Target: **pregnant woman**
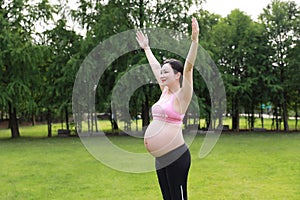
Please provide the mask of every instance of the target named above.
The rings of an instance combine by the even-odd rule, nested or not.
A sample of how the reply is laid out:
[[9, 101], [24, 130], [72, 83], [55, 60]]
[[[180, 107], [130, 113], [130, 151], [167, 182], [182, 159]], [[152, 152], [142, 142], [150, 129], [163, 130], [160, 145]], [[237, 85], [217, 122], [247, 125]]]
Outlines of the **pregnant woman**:
[[136, 38], [141, 48], [144, 49], [147, 59], [158, 82], [162, 93], [160, 98], [152, 107], [152, 112], [153, 120], [148, 127], [145, 133], [144, 140], [145, 147], [156, 159], [156, 171], [159, 183], [164, 200], [187, 200], [187, 186], [188, 174], [191, 162], [189, 149], [185, 143], [182, 132], [182, 120], [191, 100], [193, 92], [193, 66], [197, 55], [199, 28], [197, 20], [193, 17], [192, 22], [192, 29], [191, 44], [184, 66], [180, 61], [173, 59], [165, 60], [161, 66], [150, 49], [148, 37], [139, 30], [136, 34]]

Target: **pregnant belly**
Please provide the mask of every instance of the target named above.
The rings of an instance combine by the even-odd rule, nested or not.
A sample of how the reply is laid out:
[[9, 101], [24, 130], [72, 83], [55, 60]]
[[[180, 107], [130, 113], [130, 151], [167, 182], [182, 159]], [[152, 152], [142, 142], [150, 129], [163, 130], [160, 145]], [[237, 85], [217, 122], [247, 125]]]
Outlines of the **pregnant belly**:
[[145, 146], [147, 149], [153, 156], [158, 157], [163, 155], [180, 146], [185, 143], [182, 134], [182, 126], [179, 124], [173, 124], [157, 120], [153, 120], [150, 124], [145, 132], [144, 141]]

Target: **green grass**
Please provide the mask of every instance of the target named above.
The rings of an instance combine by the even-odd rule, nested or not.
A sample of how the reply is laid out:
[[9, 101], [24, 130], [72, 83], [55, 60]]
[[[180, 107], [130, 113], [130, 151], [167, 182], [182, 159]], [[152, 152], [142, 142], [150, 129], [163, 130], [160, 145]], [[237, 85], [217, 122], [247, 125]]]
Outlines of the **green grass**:
[[[47, 125], [37, 125], [35, 126], [21, 126], [19, 129], [21, 137], [42, 138], [47, 137], [48, 134], [47, 129]], [[9, 138], [11, 137], [11, 133], [10, 129], [0, 129], [0, 139], [3, 138]], [[62, 128], [60, 124], [53, 124], [52, 127], [52, 134], [53, 136], [57, 136], [57, 130]]]
[[[264, 120], [264, 128], [266, 128], [268, 130], [275, 130], [276, 128], [276, 124], [273, 124], [273, 128], [272, 125], [272, 119], [266, 118]], [[248, 129], [249, 131], [249, 126], [246, 117], [240, 117], [240, 129], [244, 129], [242, 130]], [[102, 128], [102, 130], [111, 130], [111, 126], [109, 121], [100, 121], [99, 123]], [[289, 126], [289, 130], [295, 130], [295, 126], [296, 120], [290, 119], [288, 121]], [[232, 123], [231, 118], [224, 118], [223, 124], [226, 125], [228, 125], [231, 130], [232, 128]], [[261, 118], [255, 118], [255, 122], [254, 127], [257, 128], [262, 128]], [[206, 127], [206, 123], [204, 119], [201, 119], [200, 122], [200, 127]], [[136, 121], [132, 121], [132, 130], [136, 130]], [[138, 126], [139, 130], [141, 129], [142, 125], [142, 121], [140, 120], [138, 120]], [[284, 129], [284, 126], [282, 121], [279, 125], [279, 129], [282, 130]], [[194, 120], [192, 119], [190, 119], [189, 123], [192, 124], [193, 124]], [[120, 123], [119, 125], [120, 127], [124, 127], [123, 123]], [[298, 125], [298, 130], [300, 127], [300, 125]]]
[[[47, 137], [47, 126], [45, 125], [38, 125], [34, 126], [26, 126], [20, 127], [20, 133], [21, 137]], [[98, 128], [102, 131], [107, 132], [111, 132], [111, 124], [109, 120], [99, 120], [98, 123]], [[9, 129], [2, 129], [0, 127], [0, 138], [10, 138], [11, 134]], [[138, 124], [136, 127], [136, 121], [132, 121], [132, 123], [131, 127], [133, 131], [138, 130], [142, 130], [142, 120], [138, 120]], [[59, 129], [63, 129], [62, 125], [60, 123], [56, 124], [52, 124], [52, 134], [53, 136], [57, 136], [57, 130]], [[264, 119], [264, 127], [268, 130], [272, 130], [272, 119]], [[249, 129], [249, 127], [247, 127], [247, 122], [246, 118], [242, 117], [240, 119], [240, 129]], [[295, 130], [295, 120], [289, 120], [289, 129], [291, 130]], [[228, 125], [231, 130], [231, 124], [231, 119], [229, 118], [225, 118], [223, 122], [224, 125]], [[256, 118], [256, 120], [255, 127], [260, 128], [262, 127], [260, 118]], [[201, 118], [200, 123], [200, 128], [205, 127], [205, 120]], [[124, 129], [124, 122], [119, 122], [119, 128]], [[189, 123], [193, 124], [194, 120], [192, 118]], [[283, 130], [283, 123], [281, 123], [281, 129], [279, 130]], [[87, 125], [84, 125], [84, 129], [87, 130]], [[298, 129], [299, 131], [299, 127], [298, 125]], [[273, 129], [275, 128], [274, 126]]]
[[[257, 134], [222, 135], [215, 148], [211, 154], [206, 158], [202, 160], [197, 160], [194, 155], [193, 167], [191, 171], [190, 183], [191, 199], [276, 199], [300, 199], [300, 134], [266, 134], [260, 133]], [[193, 153], [198, 149], [192, 146]]]
[[[268, 118], [264, 118], [264, 128], [266, 128], [268, 130], [275, 130], [276, 128], [276, 123], [275, 120], [272, 128], [272, 119]], [[245, 117], [240, 117], [240, 129], [249, 129], [249, 125], [247, 123], [247, 118]], [[289, 130], [295, 130], [295, 126], [296, 120], [294, 119], [290, 119], [288, 120]], [[262, 123], [260, 118], [255, 118], [255, 122], [254, 127], [257, 128], [262, 128]], [[229, 125], [230, 130], [232, 128], [231, 124], [232, 126], [231, 118], [225, 118], [224, 122], [224, 125]], [[280, 123], [279, 124], [279, 128], [280, 130], [284, 130], [284, 126], [283, 121]], [[298, 124], [298, 130], [300, 126]]]
[[[0, 200], [43, 199], [76, 199], [139, 200], [149, 200], [162, 199], [156, 177], [155, 172], [140, 174], [123, 173], [109, 168], [93, 158], [87, 151], [79, 139], [75, 137], [63, 138], [44, 138], [44, 126], [21, 128], [22, 135], [27, 137], [12, 139], [3, 136], [5, 131], [1, 130], [0, 149]], [[201, 135], [196, 137], [191, 147], [192, 161], [188, 185], [189, 199], [194, 200], [204, 199], [209, 200], [218, 200], [222, 199], [237, 200], [243, 199], [274, 200], [296, 200], [300, 199], [300, 133], [281, 133], [242, 133], [240, 134], [223, 134], [213, 150], [205, 159], [198, 159], [199, 150], [204, 137]], [[124, 136], [122, 137], [110, 137], [113, 142], [124, 148], [139, 152], [144, 151], [143, 140]]]

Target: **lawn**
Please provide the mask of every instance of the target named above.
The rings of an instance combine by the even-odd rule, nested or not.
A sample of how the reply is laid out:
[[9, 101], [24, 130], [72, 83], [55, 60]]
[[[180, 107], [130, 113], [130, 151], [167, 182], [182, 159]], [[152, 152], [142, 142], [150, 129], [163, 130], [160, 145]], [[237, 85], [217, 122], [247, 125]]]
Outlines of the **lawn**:
[[[47, 126], [45, 125], [37, 125], [35, 126], [21, 126], [20, 131], [21, 137], [47, 137]], [[112, 130], [111, 124], [109, 120], [98, 120], [97, 125], [98, 123], [98, 127], [101, 131], [108, 132], [112, 132], [111, 128]], [[133, 131], [137, 131], [135, 130], [141, 131], [142, 129], [142, 120], [137, 120], [139, 121], [132, 120], [131, 129]], [[7, 138], [11, 137], [11, 134], [10, 129], [5, 129], [0, 127], [0, 139], [3, 138]], [[66, 128], [59, 123], [55, 123], [53, 124], [52, 125], [52, 134], [53, 136], [57, 136], [57, 131], [58, 129], [62, 129]], [[264, 128], [266, 128], [266, 130], [275, 130], [275, 127], [272, 127], [272, 119], [266, 118], [264, 120]], [[240, 129], [242, 130], [249, 129], [246, 118], [241, 116], [240, 121]], [[297, 130], [295, 128], [296, 120], [290, 119], [289, 122], [289, 131], [293, 131]], [[231, 118], [224, 118], [223, 123], [225, 125], [229, 126], [230, 130], [232, 128], [231, 123]], [[256, 118], [255, 128], [262, 128], [261, 121], [260, 119]], [[201, 118], [200, 123], [200, 128], [205, 127], [205, 120]], [[118, 124], [120, 129], [124, 131], [124, 122], [119, 122]], [[191, 119], [190, 118], [189, 124], [193, 124], [195, 120]], [[280, 130], [283, 130], [283, 123], [281, 123], [280, 126]], [[87, 125], [84, 125], [84, 128], [87, 129]]]
[[[109, 168], [93, 158], [87, 151], [79, 139], [75, 137], [61, 138], [26, 137], [17, 139], [10, 139], [3, 136], [0, 140], [0, 199], [48, 199], [76, 199], [138, 200], [160, 200], [161, 196], [156, 178], [155, 172], [139, 174], [125, 173]], [[197, 158], [204, 136], [200, 135], [196, 137], [191, 147], [192, 161], [188, 185], [189, 199], [194, 200], [204, 199], [209, 200], [218, 200], [222, 199], [235, 200], [245, 199], [272, 200], [296, 200], [300, 199], [300, 133], [248, 133], [244, 132], [239, 134], [222, 134], [213, 151], [203, 159]], [[143, 140], [125, 136], [111, 137], [112, 141], [121, 147], [144, 152]], [[23, 135], [30, 136], [30, 132], [35, 135], [44, 128], [38, 127], [21, 131]], [[0, 130], [0, 135], [6, 135], [5, 131]]]

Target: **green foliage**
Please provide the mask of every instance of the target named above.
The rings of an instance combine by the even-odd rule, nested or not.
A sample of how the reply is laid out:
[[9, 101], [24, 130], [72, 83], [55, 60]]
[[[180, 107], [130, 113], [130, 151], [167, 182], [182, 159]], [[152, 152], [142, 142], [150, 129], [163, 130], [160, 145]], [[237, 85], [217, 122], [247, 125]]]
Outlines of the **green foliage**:
[[[272, 88], [274, 92], [272, 93], [271, 97], [275, 105], [282, 108], [283, 112], [282, 116], [284, 121], [285, 130], [289, 129], [287, 121], [288, 115], [288, 99], [290, 99], [288, 92], [291, 89], [290, 86], [291, 83], [290, 74], [298, 70], [294, 71], [295, 66], [292, 61], [288, 59], [289, 55], [293, 52], [300, 40], [299, 33], [299, 27], [300, 9], [294, 1], [287, 1], [275, 0], [265, 8], [263, 14], [261, 14], [260, 18], [264, 26], [268, 36], [269, 42], [268, 44], [273, 51], [273, 55], [269, 57], [272, 66], [270, 69], [270, 74], [274, 76], [274, 88]], [[299, 66], [295, 67], [299, 69]]]
[[[255, 101], [255, 97], [260, 94], [261, 91], [257, 90], [256, 88], [263, 79], [264, 64], [267, 64], [263, 55], [265, 55], [265, 51], [264, 43], [267, 42], [263, 37], [263, 30], [261, 26], [251, 20], [249, 16], [246, 15], [238, 9], [231, 12], [227, 17], [222, 19], [212, 27], [211, 35], [208, 39], [211, 44], [214, 57], [221, 72], [222, 72], [227, 94], [227, 97], [231, 110], [228, 111], [234, 116], [233, 124], [234, 124], [233, 128], [239, 130], [239, 123], [238, 116], [243, 105], [252, 107], [246, 108], [246, 112], [254, 112], [254, 106], [259, 103]], [[262, 86], [260, 90], [265, 90]]]
[[[237, 114], [242, 113], [253, 114], [259, 112], [261, 103], [271, 102], [273, 107], [279, 108], [277, 114], [287, 118], [288, 114], [296, 115], [299, 109], [299, 81], [300, 77], [299, 66], [299, 52], [300, 22], [299, 5], [292, 1], [273, 0], [263, 11], [258, 22], [254, 22], [249, 16], [239, 10], [233, 10], [226, 18], [198, 9], [193, 14], [189, 12], [192, 5], [201, 5], [202, 0], [192, 1], [167, 0], [161, 1], [138, 0], [88, 1], [80, 0], [78, 9], [69, 11], [66, 2], [56, 5], [50, 5], [48, 0], [34, 2], [27, 0], [0, 1], [0, 109], [1, 113], [7, 113], [9, 103], [17, 110], [17, 117], [36, 115], [45, 116], [45, 111], [50, 110], [54, 116], [61, 116], [62, 112], [71, 111], [72, 89], [77, 72], [87, 55], [101, 42], [116, 34], [130, 29], [147, 28], [166, 28], [176, 30], [186, 36], [190, 35], [190, 19], [192, 15], [198, 19], [200, 26], [200, 43], [216, 63], [221, 73], [226, 88], [229, 112]], [[112, 91], [118, 81], [135, 67], [147, 63], [143, 52], [134, 51], [117, 58], [105, 71], [98, 84], [96, 92], [96, 112], [110, 112]], [[142, 110], [145, 100], [150, 105], [158, 98], [160, 91], [153, 85], [148, 84], [137, 89], [130, 98], [129, 109], [132, 116], [138, 115]], [[206, 86], [201, 74], [194, 72], [194, 90], [197, 95], [202, 117], [208, 117], [211, 110], [211, 101], [208, 86]], [[155, 49], [154, 53], [160, 61], [168, 57], [174, 57], [183, 60], [171, 52]], [[83, 31], [79, 33], [69, 26], [67, 19], [71, 14], [72, 19]], [[47, 31], [37, 34], [36, 27], [37, 23], [45, 27], [53, 23]], [[136, 78], [137, 81], [149, 80], [145, 73], [141, 72]], [[153, 43], [161, 42], [162, 36], [153, 36]], [[115, 44], [121, 52], [126, 48], [122, 45]], [[108, 58], [115, 58], [115, 53], [108, 52]], [[90, 79], [96, 79], [98, 71]], [[127, 87], [134, 87], [127, 83]]]
[[53, 11], [46, 0], [35, 4], [25, 0], [13, 0], [12, 2], [2, 1], [1, 0], [0, 19], [1, 28], [0, 33], [1, 71], [5, 73], [1, 78], [0, 90], [3, 91], [1, 100], [2, 106], [9, 104], [14, 109], [11, 109], [13, 113], [8, 113], [14, 117], [12, 127], [12, 136], [18, 136], [18, 128], [16, 120], [17, 112], [23, 109], [28, 110], [26, 105], [29, 104], [29, 109], [34, 106], [32, 93], [31, 92], [32, 83], [34, 82], [33, 75], [36, 71], [37, 67], [40, 63], [41, 59], [40, 47], [34, 44], [32, 35], [34, 31], [35, 24], [38, 19], [42, 21], [50, 18]]

